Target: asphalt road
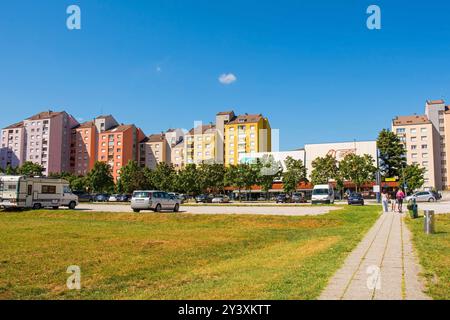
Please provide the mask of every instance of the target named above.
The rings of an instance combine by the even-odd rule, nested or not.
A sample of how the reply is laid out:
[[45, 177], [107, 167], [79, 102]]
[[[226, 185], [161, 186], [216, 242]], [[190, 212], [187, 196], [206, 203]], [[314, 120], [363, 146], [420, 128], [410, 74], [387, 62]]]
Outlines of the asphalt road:
[[[197, 214], [245, 214], [274, 215], [293, 216], [316, 215], [328, 213], [331, 210], [339, 209], [339, 207], [333, 206], [313, 206], [309, 205], [299, 206], [279, 206], [275, 205], [271, 206], [239, 206], [225, 205], [223, 206], [181, 206], [180, 211], [182, 213]], [[80, 203], [76, 210], [107, 212], [133, 212], [129, 204], [100, 204]], [[140, 213], [150, 213], [153, 211], [143, 211]]]

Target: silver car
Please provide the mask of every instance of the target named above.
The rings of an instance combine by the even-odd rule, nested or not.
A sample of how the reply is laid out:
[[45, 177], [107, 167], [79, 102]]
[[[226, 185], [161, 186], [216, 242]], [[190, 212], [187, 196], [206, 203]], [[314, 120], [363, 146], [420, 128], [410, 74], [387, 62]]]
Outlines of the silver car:
[[179, 210], [181, 201], [175, 197], [165, 192], [161, 191], [135, 191], [132, 196], [131, 203], [131, 207], [134, 212], [139, 212], [142, 210], [151, 210], [156, 212], [160, 212], [163, 210], [170, 210], [174, 212], [178, 212]]
[[435, 196], [432, 192], [428, 191], [420, 191], [422, 192], [417, 192], [405, 198], [406, 201], [408, 202], [412, 202], [414, 198], [416, 201], [417, 202], [434, 202], [437, 200]]

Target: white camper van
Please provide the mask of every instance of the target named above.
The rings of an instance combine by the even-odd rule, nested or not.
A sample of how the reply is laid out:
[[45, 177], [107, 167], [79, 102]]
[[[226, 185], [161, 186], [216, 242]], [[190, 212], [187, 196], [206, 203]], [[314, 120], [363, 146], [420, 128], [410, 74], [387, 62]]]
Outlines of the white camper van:
[[63, 206], [73, 209], [78, 205], [78, 197], [72, 193], [66, 180], [36, 177], [16, 176], [11, 176], [5, 175], [0, 177], [0, 207], [5, 208], [29, 208], [38, 209], [46, 207], [50, 207], [56, 209]]
[[334, 198], [334, 190], [332, 186], [327, 184], [323, 185], [318, 185], [314, 186], [311, 200], [312, 204], [324, 203], [329, 204], [333, 204], [335, 199]]

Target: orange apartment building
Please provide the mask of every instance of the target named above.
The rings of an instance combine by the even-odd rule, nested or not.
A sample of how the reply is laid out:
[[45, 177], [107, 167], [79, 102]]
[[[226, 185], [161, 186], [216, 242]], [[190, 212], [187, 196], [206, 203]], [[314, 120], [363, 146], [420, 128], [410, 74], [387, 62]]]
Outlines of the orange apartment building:
[[98, 136], [94, 120], [87, 122], [83, 123], [72, 131], [71, 165], [73, 169], [74, 174], [79, 175], [86, 175], [93, 167], [96, 160], [97, 148], [97, 140]]
[[120, 175], [120, 169], [130, 161], [138, 161], [138, 153], [139, 143], [146, 138], [142, 130], [133, 125], [120, 125], [109, 130], [107, 130], [99, 134], [98, 151], [98, 161], [107, 162], [111, 167], [113, 176], [116, 183]]

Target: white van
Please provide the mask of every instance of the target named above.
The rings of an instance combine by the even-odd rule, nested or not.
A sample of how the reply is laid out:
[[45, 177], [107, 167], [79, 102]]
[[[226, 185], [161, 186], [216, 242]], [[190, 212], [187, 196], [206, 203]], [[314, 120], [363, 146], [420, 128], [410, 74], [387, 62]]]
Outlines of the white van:
[[332, 186], [327, 184], [323, 184], [325, 185], [318, 185], [314, 186], [312, 193], [312, 197], [311, 200], [312, 204], [324, 203], [329, 204], [333, 204], [334, 202], [334, 190]]
[[40, 209], [46, 207], [57, 209], [61, 206], [64, 206], [74, 210], [78, 204], [78, 197], [72, 193], [66, 180], [37, 177], [15, 176], [9, 176], [5, 175], [0, 177], [0, 207], [5, 208], [27, 208]]

